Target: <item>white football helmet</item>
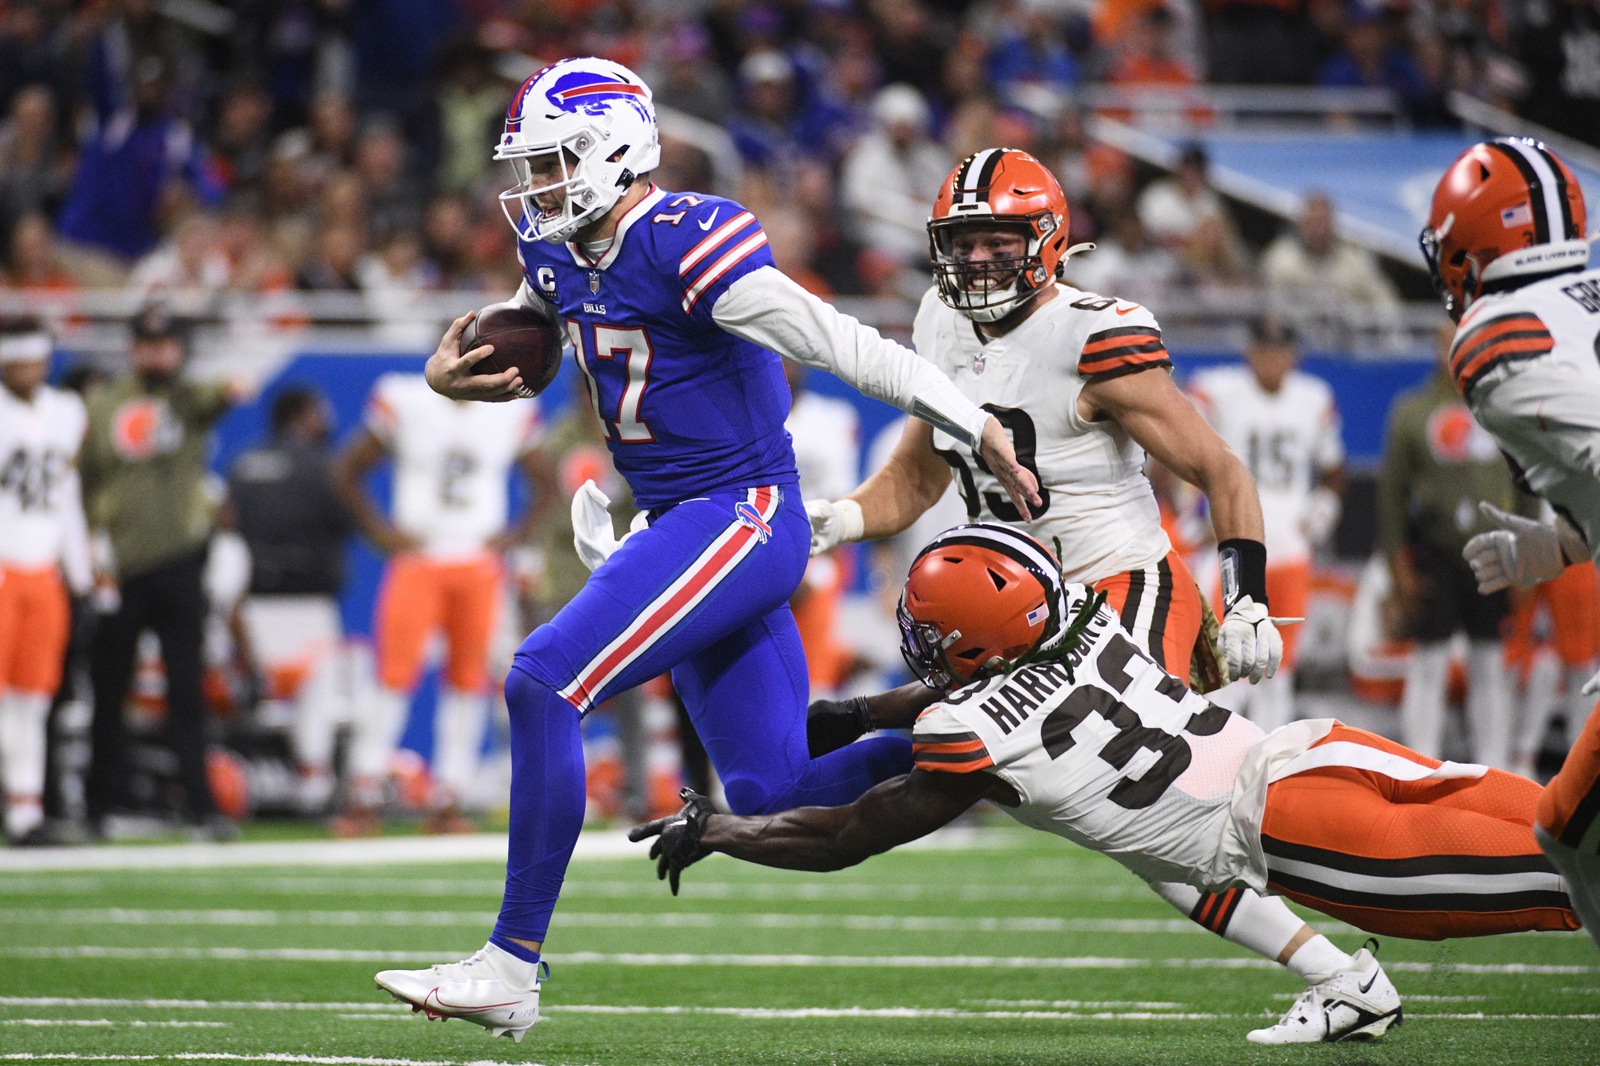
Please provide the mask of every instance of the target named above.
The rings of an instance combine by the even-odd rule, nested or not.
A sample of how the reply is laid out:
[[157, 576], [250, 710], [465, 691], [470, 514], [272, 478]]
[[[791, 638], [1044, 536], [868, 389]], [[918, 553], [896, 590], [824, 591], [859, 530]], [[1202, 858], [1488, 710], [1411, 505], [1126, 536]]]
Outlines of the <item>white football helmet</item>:
[[[518, 183], [498, 197], [508, 220], [521, 239], [557, 242], [569, 239], [587, 222], [607, 212], [638, 176], [652, 171], [660, 161], [659, 133], [650, 88], [627, 67], [598, 57], [565, 59], [539, 70], [521, 85], [508, 108], [504, 132], [493, 158], [512, 162]], [[533, 196], [559, 191], [565, 193], [561, 207], [548, 213], [539, 207]]]

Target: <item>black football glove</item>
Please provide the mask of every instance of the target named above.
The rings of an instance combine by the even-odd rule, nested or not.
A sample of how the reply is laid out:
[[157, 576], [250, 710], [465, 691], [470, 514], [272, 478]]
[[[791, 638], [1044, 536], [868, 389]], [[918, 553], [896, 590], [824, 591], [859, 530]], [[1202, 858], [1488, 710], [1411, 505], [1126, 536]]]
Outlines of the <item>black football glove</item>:
[[809, 755], [813, 760], [849, 744], [873, 729], [865, 695], [845, 701], [818, 699], [809, 705], [807, 715], [807, 731]]
[[657, 860], [658, 879], [668, 879], [673, 896], [678, 894], [681, 871], [712, 853], [700, 846], [701, 833], [708, 817], [716, 811], [708, 798], [686, 787], [679, 794], [686, 805], [676, 814], [633, 827], [628, 840], [636, 842], [654, 836], [658, 838], [652, 846], [648, 857]]

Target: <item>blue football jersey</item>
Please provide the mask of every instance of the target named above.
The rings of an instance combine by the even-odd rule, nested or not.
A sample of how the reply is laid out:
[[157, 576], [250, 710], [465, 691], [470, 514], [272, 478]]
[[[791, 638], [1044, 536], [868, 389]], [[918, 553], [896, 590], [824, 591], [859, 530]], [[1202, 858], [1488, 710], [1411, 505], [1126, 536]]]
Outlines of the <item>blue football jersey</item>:
[[593, 262], [573, 243], [519, 242], [519, 258], [530, 288], [559, 309], [617, 467], [642, 508], [655, 508], [716, 490], [793, 481], [797, 476], [791, 441], [783, 425], [791, 404], [779, 355], [721, 330], [712, 319], [712, 307], [734, 281], [773, 262], [764, 231], [751, 213], [733, 201], [708, 195], [671, 193], [652, 187], [652, 192], [623, 218], [609, 251]]

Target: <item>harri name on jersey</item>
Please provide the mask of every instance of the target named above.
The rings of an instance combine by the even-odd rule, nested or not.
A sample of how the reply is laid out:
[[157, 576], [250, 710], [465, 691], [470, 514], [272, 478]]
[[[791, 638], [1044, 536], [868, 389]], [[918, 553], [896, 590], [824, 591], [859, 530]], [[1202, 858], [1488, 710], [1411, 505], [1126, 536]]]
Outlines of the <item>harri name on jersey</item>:
[[[1089, 620], [1085, 629], [1064, 660], [1043, 661], [1027, 665], [1009, 676], [979, 707], [1007, 736], [1034, 712], [1054, 704], [1052, 697], [1073, 685], [1076, 669], [1089, 649], [1098, 643], [1103, 633], [1117, 618], [1103, 608]], [[959, 703], [988, 687], [978, 684], [952, 695], [945, 703]]]

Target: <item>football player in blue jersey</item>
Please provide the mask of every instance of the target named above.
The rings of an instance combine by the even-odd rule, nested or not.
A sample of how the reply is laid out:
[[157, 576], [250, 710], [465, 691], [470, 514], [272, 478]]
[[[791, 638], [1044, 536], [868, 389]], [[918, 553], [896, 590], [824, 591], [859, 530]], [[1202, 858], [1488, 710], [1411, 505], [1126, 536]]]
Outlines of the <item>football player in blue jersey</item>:
[[[381, 972], [376, 983], [433, 1018], [462, 1017], [518, 1041], [539, 1018], [540, 952], [585, 811], [585, 773], [579, 727], [582, 715], [614, 694], [669, 670], [737, 813], [844, 804], [911, 767], [910, 746], [901, 738], [875, 738], [811, 759], [806, 738], [807, 670], [789, 601], [806, 567], [810, 533], [785, 420], [790, 402], [779, 355], [825, 370], [976, 447], [1025, 518], [1040, 504], [1035, 473], [1021, 466], [998, 420], [969, 401], [931, 364], [822, 302], [776, 269], [760, 223], [739, 204], [710, 194], [664, 192], [648, 179], [661, 154], [650, 90], [632, 71], [608, 60], [585, 58], [560, 61], [530, 76], [512, 99], [496, 158], [511, 162], [518, 181], [500, 199], [518, 236], [524, 280], [517, 299], [560, 316], [613, 456], [649, 523], [618, 546], [569, 605], [522, 642], [506, 681], [513, 765], [506, 891], [490, 943], [467, 960], [422, 970]], [[458, 351], [466, 316], [454, 323], [425, 368], [429, 385], [454, 399], [507, 400], [522, 386], [518, 372], [476, 373], [473, 366], [489, 350]], [[588, 486], [573, 503], [579, 540], [613, 539], [598, 491]]]

